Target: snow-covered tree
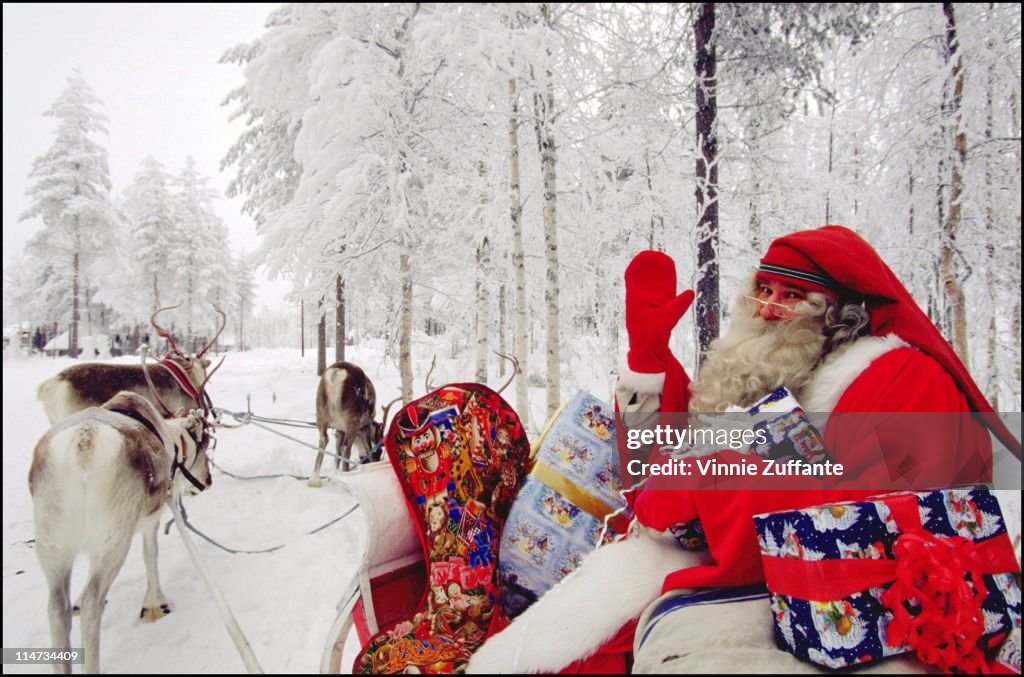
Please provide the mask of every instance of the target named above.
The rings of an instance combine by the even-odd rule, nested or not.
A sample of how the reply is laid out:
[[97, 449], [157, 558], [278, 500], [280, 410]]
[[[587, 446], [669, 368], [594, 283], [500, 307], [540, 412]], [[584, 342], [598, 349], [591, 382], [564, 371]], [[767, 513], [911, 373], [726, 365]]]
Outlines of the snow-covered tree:
[[90, 300], [83, 294], [87, 288], [87, 271], [92, 264], [109, 252], [118, 216], [112, 205], [107, 150], [93, 138], [98, 133], [106, 133], [106, 117], [96, 110], [102, 103], [76, 68], [69, 77], [67, 86], [45, 115], [57, 118], [56, 138], [48, 151], [34, 161], [29, 177], [33, 182], [27, 192], [32, 204], [20, 217], [22, 221], [38, 217], [44, 226], [28, 242], [28, 253], [39, 261], [52, 260], [52, 267], [39, 277], [39, 298], [47, 300], [46, 311], [54, 314], [52, 318], [70, 319], [69, 354], [77, 355], [81, 306]]
[[161, 279], [169, 285], [172, 274], [168, 267], [168, 253], [175, 243], [176, 231], [174, 196], [171, 191], [171, 177], [166, 173], [162, 164], [151, 156], [147, 156], [132, 183], [125, 191], [124, 203], [126, 212], [133, 226], [131, 247], [136, 269], [143, 277], [135, 283], [148, 291], [149, 308], [150, 312], [161, 306]]
[[232, 291], [231, 253], [228, 246], [226, 226], [213, 210], [212, 203], [219, 194], [208, 185], [208, 180], [196, 171], [194, 159], [189, 155], [185, 166], [176, 179], [177, 190], [174, 205], [174, 238], [167, 251], [168, 265], [176, 277], [174, 289], [176, 303], [182, 303], [185, 316], [185, 336], [190, 347], [198, 345], [199, 340], [215, 329], [220, 319], [209, 304], [215, 304], [223, 310], [227, 307]]
[[252, 344], [246, 331], [250, 331], [255, 295], [255, 289], [253, 271], [253, 265], [247, 253], [243, 252], [233, 261], [233, 276], [232, 285], [234, 290], [232, 307], [223, 309], [230, 312], [229, 316], [236, 325], [235, 338], [235, 349], [241, 351], [249, 349]]

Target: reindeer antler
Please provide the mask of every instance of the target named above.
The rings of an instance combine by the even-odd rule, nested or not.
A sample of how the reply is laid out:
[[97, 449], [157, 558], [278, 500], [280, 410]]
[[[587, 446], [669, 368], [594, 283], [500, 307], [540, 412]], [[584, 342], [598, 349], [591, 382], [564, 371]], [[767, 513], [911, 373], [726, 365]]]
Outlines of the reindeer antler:
[[170, 333], [158, 324], [155, 319], [158, 314], [166, 310], [170, 310], [179, 307], [183, 304], [181, 303], [175, 305], [158, 308], [151, 316], [151, 322], [160, 337], [165, 338], [169, 343], [173, 351], [180, 352]]
[[142, 365], [142, 369], [147, 383], [155, 401], [163, 409], [165, 417], [172, 417], [173, 415], [172, 411], [160, 397], [151, 379], [146, 362], [146, 358], [148, 354], [148, 351], [144, 345], [141, 352]]
[[386, 431], [387, 422], [389, 411], [392, 405], [402, 400], [401, 394], [383, 407], [382, 421], [382, 429]]
[[502, 387], [496, 391], [500, 394], [510, 385], [515, 378], [520, 373], [518, 360], [514, 356], [502, 353], [495, 352], [495, 354], [512, 362], [512, 374]]
[[436, 365], [436, 355], [434, 355], [432, 359], [432, 363], [430, 368], [425, 378], [425, 387], [427, 393], [432, 392], [434, 388], [429, 380], [432, 373]]
[[197, 357], [202, 357], [216, 342], [226, 325], [227, 320], [226, 315], [216, 304], [212, 304], [217, 313], [221, 316], [221, 324], [213, 338], [201, 351], [197, 353]]

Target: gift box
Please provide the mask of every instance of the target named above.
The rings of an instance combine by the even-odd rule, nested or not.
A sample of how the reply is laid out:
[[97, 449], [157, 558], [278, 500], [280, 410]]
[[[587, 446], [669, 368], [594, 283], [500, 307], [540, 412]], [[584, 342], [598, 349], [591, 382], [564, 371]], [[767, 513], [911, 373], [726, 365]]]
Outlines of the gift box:
[[[831, 460], [818, 429], [808, 418], [799, 402], [785, 386], [774, 390], [747, 409], [727, 409], [726, 413], [732, 422], [750, 430], [754, 441], [746, 452], [779, 461], [794, 459], [810, 463], [823, 463]], [[737, 413], [744, 413], [749, 416], [738, 417]]]
[[860, 502], [848, 502], [754, 516], [771, 603], [777, 645], [804, 660], [831, 668], [841, 668], [914, 650], [924, 662], [963, 672], [984, 672], [990, 655], [1021, 620], [1020, 570], [996, 497], [984, 488], [891, 494]]
[[614, 412], [606, 403], [584, 392], [578, 392], [558, 413], [539, 442], [531, 472], [522, 485], [509, 513], [499, 546], [499, 576], [504, 611], [511, 617], [515, 617], [579, 565], [585, 555], [596, 548], [608, 517], [610, 530], [623, 534], [628, 526], [628, 519], [614, 513], [625, 505], [617, 459]]

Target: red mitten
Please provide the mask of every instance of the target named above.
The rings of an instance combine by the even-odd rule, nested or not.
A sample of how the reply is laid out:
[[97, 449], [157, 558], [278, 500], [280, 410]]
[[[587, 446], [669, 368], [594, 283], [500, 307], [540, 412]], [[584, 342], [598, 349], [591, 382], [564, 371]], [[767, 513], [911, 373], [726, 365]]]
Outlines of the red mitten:
[[[687, 290], [677, 295], [675, 264], [669, 256], [660, 251], [646, 250], [637, 254], [626, 268], [624, 276], [625, 286], [626, 325], [629, 337], [629, 349], [626, 366], [619, 371], [619, 388], [645, 394], [660, 394], [661, 424], [675, 426], [681, 424], [680, 414], [685, 415], [688, 406], [690, 378], [669, 347], [672, 330], [693, 302], [695, 292]], [[627, 477], [626, 464], [632, 459], [645, 460], [653, 453], [651, 449], [627, 450], [625, 443], [625, 434], [619, 434], [618, 439], [623, 477]], [[618, 401], [616, 401], [617, 429], [624, 432], [627, 428], [621, 418]]]
[[625, 273], [626, 320], [630, 348], [627, 358], [629, 369], [644, 374], [667, 372], [673, 363], [679, 364], [668, 346], [672, 330], [691, 305], [695, 295], [691, 289], [676, 295], [676, 272], [673, 260], [662, 252], [647, 249], [636, 255], [627, 267]]

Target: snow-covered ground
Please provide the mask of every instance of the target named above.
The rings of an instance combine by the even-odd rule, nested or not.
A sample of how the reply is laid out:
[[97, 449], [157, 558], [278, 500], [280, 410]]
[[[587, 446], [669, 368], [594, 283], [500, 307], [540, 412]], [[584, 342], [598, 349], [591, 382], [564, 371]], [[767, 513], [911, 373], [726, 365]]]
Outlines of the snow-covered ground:
[[[230, 554], [194, 537], [202, 560], [230, 606], [264, 670], [275, 673], [317, 673], [341, 593], [355, 573], [367, 536], [358, 511], [314, 535], [305, 535], [350, 509], [354, 500], [329, 480], [318, 491], [291, 477], [239, 480], [214, 470], [214, 485], [206, 493], [185, 500], [189, 518], [201, 530], [232, 549], [258, 550], [288, 544], [277, 551], [259, 554]], [[176, 607], [172, 614], [152, 625], [137, 619], [145, 588], [145, 575], [138, 537], [111, 589], [103, 618], [101, 668], [109, 673], [241, 673], [246, 671], [222, 623], [216, 605], [195, 570], [174, 528], [167, 536], [161, 530], [159, 566], [163, 591]], [[75, 361], [68, 359], [29, 358], [3, 362], [3, 647], [43, 648], [51, 645], [46, 615], [47, 588], [33, 549], [32, 504], [26, 481], [33, 446], [49, 426], [41, 405], [35, 398], [36, 385]], [[310, 421], [314, 418], [314, 397], [317, 383], [315, 351], [267, 350], [230, 354], [209, 387], [216, 407], [243, 412], [250, 394], [252, 412], [264, 417]], [[251, 425], [221, 432], [213, 460], [221, 468], [238, 475], [308, 475], [315, 458], [312, 449]], [[581, 387], [607, 400], [610, 396], [610, 367], [597, 346], [581, 341], [566, 354], [562, 388], [565, 398]], [[399, 374], [379, 343], [367, 342], [348, 350], [347, 358], [363, 366], [375, 383], [380, 401], [386, 402], [398, 395]], [[474, 379], [459, 366], [470, 364], [472, 359], [445, 359], [445, 347], [422, 342], [416, 346], [416, 394], [422, 394], [424, 373], [435, 353], [439, 364], [431, 378], [433, 384]], [[531, 388], [530, 434], [543, 424], [544, 389]], [[1020, 531], [1020, 495], [1015, 492], [1006, 517], [1015, 533]], [[50, 673], [50, 666], [4, 665], [4, 673]], [[315, 429], [275, 428], [315, 446]], [[80, 559], [72, 583], [73, 597], [84, 583], [87, 563]], [[72, 628], [72, 645], [81, 645], [77, 618]], [[138, 358], [122, 357], [112, 362], [134, 363]], [[507, 401], [515, 399], [511, 389], [505, 392]], [[503, 380], [492, 374], [493, 386]], [[334, 469], [329, 457], [324, 468]]]
[[[229, 554], [193, 536], [202, 560], [230, 606], [264, 670], [275, 673], [317, 673], [341, 593], [356, 571], [366, 541], [365, 527], [358, 511], [314, 535], [304, 535], [347, 511], [355, 501], [336, 484], [326, 481], [319, 491], [292, 477], [240, 481], [215, 470], [211, 489], [184, 502], [190, 521], [199, 529], [231, 549], [259, 550], [287, 543], [285, 548], [262, 554]], [[159, 564], [162, 589], [176, 610], [154, 624], [138, 620], [145, 584], [141, 539], [136, 538], [124, 566], [111, 588], [102, 624], [101, 670], [113, 673], [241, 673], [246, 671], [222, 622], [215, 603], [196, 572], [174, 527], [166, 536], [161, 528]], [[34, 392], [39, 383], [76, 361], [67, 358], [30, 358], [3, 361], [3, 647], [45, 648], [51, 645], [46, 613], [48, 591], [32, 546], [34, 531], [27, 479], [33, 446], [50, 426]], [[246, 395], [251, 395], [251, 412], [264, 417], [310, 421], [315, 419], [316, 350], [269, 349], [230, 354], [211, 381], [210, 390], [215, 406], [238, 413], [246, 410]], [[250, 425], [220, 432], [213, 462], [230, 473], [247, 476], [271, 474], [309, 475], [315, 456], [313, 449]], [[396, 365], [383, 358], [383, 345], [369, 341], [347, 350], [346, 358], [364, 367], [375, 384], [381, 403], [398, 396], [400, 380]], [[473, 359], [446, 360], [447, 346], [423, 343], [416, 346], [416, 393], [422, 394], [425, 373], [435, 352], [439, 360], [430, 382], [473, 381], [472, 372], [459, 371]], [[608, 399], [610, 382], [607, 367], [582, 347], [567, 356], [567, 363], [582, 364], [563, 384], [563, 390], [582, 387]], [[530, 389], [533, 430], [543, 423], [544, 389]], [[316, 429], [274, 427], [315, 447]], [[86, 579], [87, 561], [79, 559], [71, 582], [75, 598]], [[51, 673], [50, 666], [4, 665], [4, 672]], [[72, 628], [72, 646], [81, 646], [77, 617]], [[492, 367], [491, 385], [498, 388], [503, 381]], [[110, 362], [135, 364], [139, 358], [121, 357]], [[327, 457], [323, 467], [333, 473], [333, 461]], [[514, 401], [512, 387], [503, 394]]]

